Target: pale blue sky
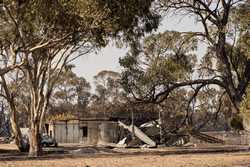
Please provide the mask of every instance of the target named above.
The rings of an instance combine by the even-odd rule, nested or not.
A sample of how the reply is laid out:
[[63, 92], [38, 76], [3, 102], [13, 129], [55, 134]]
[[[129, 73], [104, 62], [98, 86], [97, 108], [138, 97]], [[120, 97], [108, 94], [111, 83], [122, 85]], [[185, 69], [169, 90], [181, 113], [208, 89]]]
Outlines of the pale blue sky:
[[[75, 65], [74, 72], [76, 72], [78, 76], [82, 76], [88, 80], [92, 85], [93, 83], [93, 76], [97, 74], [99, 72], [103, 70], [111, 70], [119, 72], [121, 71], [121, 67], [119, 65], [119, 57], [123, 56], [127, 53], [125, 52], [129, 49], [123, 48], [119, 49], [114, 46], [114, 45], [111, 44], [105, 48], [101, 49], [98, 53], [92, 53], [79, 58], [75, 61], [74, 62]], [[173, 16], [166, 18], [162, 21], [160, 26], [157, 32], [163, 32], [167, 30], [184, 31], [202, 31], [202, 29], [201, 25], [197, 24], [193, 18], [187, 16], [183, 18], [182, 16]], [[203, 54], [205, 50], [204, 47], [200, 47], [199, 52], [199, 54]]]

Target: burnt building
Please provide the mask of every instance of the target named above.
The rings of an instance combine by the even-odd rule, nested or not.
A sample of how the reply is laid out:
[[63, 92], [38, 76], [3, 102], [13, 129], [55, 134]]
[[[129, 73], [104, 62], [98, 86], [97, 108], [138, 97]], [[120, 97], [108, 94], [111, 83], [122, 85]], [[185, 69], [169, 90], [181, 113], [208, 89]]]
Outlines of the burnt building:
[[53, 121], [49, 123], [48, 127], [48, 131], [49, 135], [53, 137], [60, 143], [79, 143], [89, 145], [97, 145], [100, 143], [116, 143], [119, 139], [119, 127], [117, 121], [107, 118], [85, 118], [79, 120], [77, 119], [69, 120]]
[[[50, 121], [46, 126], [46, 133], [56, 139], [58, 143], [78, 143], [86, 145], [96, 145], [104, 143], [116, 143], [121, 140], [125, 133], [123, 128], [119, 126], [119, 121], [121, 121], [128, 125], [132, 123], [131, 114], [130, 112], [115, 112], [111, 114], [107, 115], [100, 112], [95, 113], [91, 112], [85, 112], [84, 115], [78, 116], [79, 118], [75, 117], [74, 119], [58, 120]], [[139, 125], [150, 120], [158, 118], [158, 114], [153, 112], [149, 113], [146, 113], [142, 111], [134, 112], [133, 117], [135, 125]]]

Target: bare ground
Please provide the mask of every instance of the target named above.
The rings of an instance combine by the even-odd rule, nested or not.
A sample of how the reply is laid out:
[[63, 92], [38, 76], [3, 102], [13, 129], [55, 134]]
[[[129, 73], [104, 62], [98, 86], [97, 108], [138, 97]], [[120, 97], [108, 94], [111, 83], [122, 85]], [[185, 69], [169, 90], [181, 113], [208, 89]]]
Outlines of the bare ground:
[[[145, 154], [137, 154], [136, 152], [133, 154], [119, 154], [110, 152], [105, 154], [88, 154], [85, 156], [76, 157], [52, 156], [48, 158], [36, 159], [27, 159], [23, 158], [19, 160], [15, 160], [11, 159], [7, 160], [0, 160], [0, 167], [250, 167], [250, 152], [226, 153], [218, 153], [214, 154], [210, 153], [184, 154], [179, 155], [165, 154], [156, 154], [153, 152], [148, 152]], [[8, 149], [8, 145], [4, 148]], [[166, 151], [160, 150], [164, 153]]]
[[38, 160], [33, 160], [11, 161], [0, 161], [0, 166], [3, 167], [88, 167], [148, 167], [250, 167], [250, 154], [239, 153], [229, 154], [218, 154], [210, 155], [212, 154], [178, 155], [168, 155], [164, 156], [154, 155], [127, 156], [102, 157], [98, 158], [99, 157], [91, 158], [66, 158], [60, 159]]

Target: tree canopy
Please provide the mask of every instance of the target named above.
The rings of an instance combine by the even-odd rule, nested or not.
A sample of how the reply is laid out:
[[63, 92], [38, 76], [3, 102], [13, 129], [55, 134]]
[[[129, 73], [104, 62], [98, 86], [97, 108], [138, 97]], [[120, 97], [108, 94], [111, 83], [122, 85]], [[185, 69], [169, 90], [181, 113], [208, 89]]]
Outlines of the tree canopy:
[[159, 18], [151, 9], [152, 0], [147, 2], [134, 0], [121, 1], [109, 0], [105, 1], [99, 0], [74, 0], [70, 1], [60, 0], [53, 1], [49, 0], [29, 0], [25, 1], [21, 0], [5, 0], [0, 2], [0, 43], [1, 63], [0, 73], [3, 84], [6, 99], [11, 107], [13, 131], [17, 143], [20, 149], [22, 144], [20, 131], [17, 124], [15, 97], [11, 92], [8, 85], [9, 80], [6, 80], [6, 73], [10, 72], [14, 69], [18, 71], [18, 75], [26, 80], [28, 88], [30, 120], [30, 128], [31, 132], [30, 145], [30, 155], [38, 155], [41, 153], [40, 142], [41, 125], [49, 105], [49, 100], [54, 89], [55, 85], [65, 66], [78, 57], [86, 54], [95, 49], [105, 46], [111, 38], [117, 38], [124, 42], [135, 41], [139, 37], [157, 27]]
[[[167, 0], [161, 0], [156, 2], [156, 8], [155, 10], [163, 14], [172, 14], [172, 13], [194, 17], [198, 24], [202, 24], [203, 30], [198, 32], [166, 32], [164, 33], [149, 35], [137, 49], [132, 49], [125, 58], [121, 59], [120, 64], [124, 67], [123, 76], [123, 84], [126, 90], [135, 97], [136, 101], [140, 103], [153, 103], [160, 104], [165, 102], [173, 92], [183, 88], [187, 90], [192, 90], [188, 105], [207, 88], [211, 89], [215, 88], [220, 91], [217, 99], [219, 111], [224, 100], [228, 98], [233, 107], [234, 113], [239, 113], [240, 108], [243, 98], [247, 93], [247, 88], [250, 80], [249, 41], [249, 1], [233, 0], [206, 1], [200, 0], [190, 0], [186, 1], [180, 0], [175, 1]], [[207, 47], [207, 51], [205, 55], [197, 55], [196, 49], [199, 42], [204, 43]], [[200, 100], [195, 102], [199, 104]]]

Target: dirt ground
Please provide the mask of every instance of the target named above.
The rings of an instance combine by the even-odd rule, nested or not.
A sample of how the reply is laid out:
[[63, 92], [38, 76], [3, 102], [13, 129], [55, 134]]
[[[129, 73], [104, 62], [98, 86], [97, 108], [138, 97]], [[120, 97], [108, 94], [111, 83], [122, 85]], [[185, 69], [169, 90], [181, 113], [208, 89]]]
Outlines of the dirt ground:
[[[91, 148], [81, 147], [86, 152], [75, 155], [69, 155], [61, 154], [57, 156], [57, 154], [49, 156], [46, 159], [45, 157], [38, 159], [29, 159], [25, 156], [21, 155], [22, 159], [19, 155], [15, 156], [21, 159], [9, 158], [5, 158], [3, 157], [15, 154], [15, 147], [8, 145], [1, 145], [0, 150], [0, 167], [250, 167], [250, 153], [249, 151], [233, 153], [191, 153], [178, 155], [168, 154], [169, 150], [170, 151], [176, 150], [178, 148], [168, 148], [158, 149], [159, 152], [142, 150], [138, 153], [138, 149], [124, 149], [124, 151], [121, 155], [122, 150], [114, 150], [106, 151], [107, 149], [95, 148]], [[79, 146], [69, 147], [63, 147], [63, 149], [79, 148]], [[8, 153], [4, 152], [4, 150], [11, 151]]]
[[112, 157], [110, 156], [104, 157], [86, 158], [66, 158], [60, 159], [38, 160], [4, 161], [0, 161], [0, 166], [3, 167], [250, 167], [250, 153], [231, 153], [229, 154], [202, 154], [180, 155], [167, 155], [163, 156], [153, 155], [128, 156], [116, 156]]

